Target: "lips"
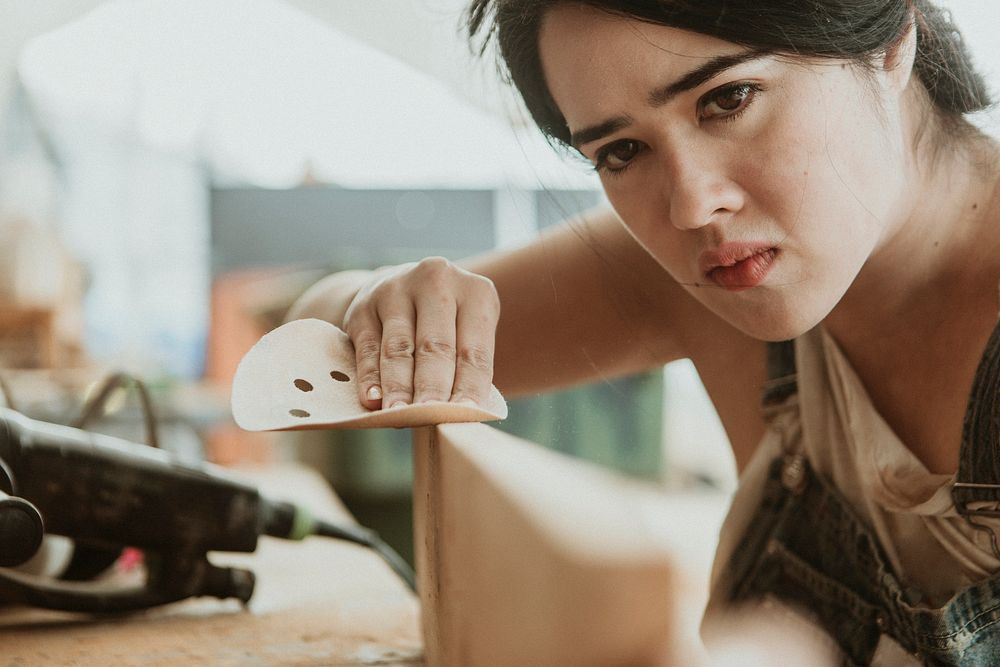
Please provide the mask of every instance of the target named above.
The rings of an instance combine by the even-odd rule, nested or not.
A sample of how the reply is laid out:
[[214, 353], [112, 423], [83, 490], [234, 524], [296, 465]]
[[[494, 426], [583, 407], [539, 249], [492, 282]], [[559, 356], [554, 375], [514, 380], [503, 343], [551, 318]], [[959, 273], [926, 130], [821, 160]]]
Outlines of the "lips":
[[704, 276], [711, 282], [728, 291], [742, 291], [759, 285], [766, 277], [773, 265], [778, 253], [778, 249], [768, 243], [727, 243], [711, 251], [706, 251], [699, 257], [699, 265]]

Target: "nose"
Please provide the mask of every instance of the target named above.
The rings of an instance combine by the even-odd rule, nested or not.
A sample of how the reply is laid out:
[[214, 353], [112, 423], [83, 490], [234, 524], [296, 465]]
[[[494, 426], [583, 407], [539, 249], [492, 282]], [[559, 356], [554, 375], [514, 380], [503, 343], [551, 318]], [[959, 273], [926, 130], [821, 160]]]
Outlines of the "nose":
[[726, 219], [740, 210], [744, 204], [744, 191], [729, 175], [729, 165], [715, 156], [705, 154], [699, 155], [694, 148], [689, 147], [685, 149], [679, 149], [666, 159], [665, 181], [669, 203], [668, 209], [671, 223], [680, 230], [692, 230]]

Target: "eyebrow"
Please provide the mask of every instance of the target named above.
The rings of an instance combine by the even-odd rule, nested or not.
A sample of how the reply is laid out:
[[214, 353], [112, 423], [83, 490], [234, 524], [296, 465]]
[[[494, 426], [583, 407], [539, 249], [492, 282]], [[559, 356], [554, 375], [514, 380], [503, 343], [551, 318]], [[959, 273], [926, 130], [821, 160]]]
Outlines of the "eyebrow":
[[[695, 88], [726, 70], [749, 61], [761, 58], [770, 54], [770, 51], [759, 49], [750, 49], [739, 53], [721, 56], [712, 59], [686, 74], [676, 81], [657, 88], [650, 92], [647, 98], [647, 103], [654, 108], [662, 106], [681, 93]], [[632, 118], [626, 115], [621, 115], [571, 133], [570, 144], [579, 150], [581, 146], [609, 135], [631, 124]]]
[[622, 115], [610, 119], [598, 124], [587, 127], [571, 134], [570, 140], [570, 144], [577, 149], [586, 144], [610, 135], [627, 126], [632, 123], [632, 118], [626, 115]]
[[726, 70], [749, 61], [761, 58], [769, 54], [768, 50], [755, 49], [714, 58], [685, 75], [675, 82], [655, 89], [649, 94], [647, 100], [649, 105], [655, 108], [662, 106], [681, 93], [695, 88]]

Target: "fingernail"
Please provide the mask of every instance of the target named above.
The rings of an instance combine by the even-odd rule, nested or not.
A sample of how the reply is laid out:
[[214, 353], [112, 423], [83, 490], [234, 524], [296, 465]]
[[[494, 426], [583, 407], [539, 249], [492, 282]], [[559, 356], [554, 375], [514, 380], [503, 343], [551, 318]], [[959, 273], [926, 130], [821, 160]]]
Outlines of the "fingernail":
[[403, 401], [396, 401], [390, 405], [390, 408], [394, 408], [401, 407], [405, 406], [407, 404]]
[[380, 400], [382, 397], [382, 393], [379, 386], [372, 386], [367, 390], [366, 394], [366, 398], [373, 401], [376, 400]]

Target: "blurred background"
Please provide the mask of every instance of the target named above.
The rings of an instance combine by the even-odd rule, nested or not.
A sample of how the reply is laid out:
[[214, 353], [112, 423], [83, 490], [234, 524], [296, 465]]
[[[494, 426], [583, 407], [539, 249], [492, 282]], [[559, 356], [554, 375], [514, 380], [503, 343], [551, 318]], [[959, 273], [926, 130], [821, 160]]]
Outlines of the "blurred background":
[[[280, 323], [288, 306], [313, 280], [338, 269], [375, 267], [436, 254], [454, 258], [526, 242], [547, 226], [602, 201], [597, 180], [582, 161], [553, 151], [530, 124], [512, 93], [499, 82], [492, 58], [475, 59], [461, 32], [461, 0], [0, 0], [0, 368], [19, 409], [38, 419], [69, 421], [101, 376], [122, 370], [148, 385], [164, 445], [184, 456], [235, 466], [301, 460], [321, 470], [362, 523], [372, 526], [410, 556], [410, 436], [401, 430], [254, 434], [240, 432], [230, 421], [228, 388], [238, 361], [260, 336]], [[690, 364], [681, 361], [663, 370], [513, 403], [502, 429], [659, 485], [682, 497], [695, 561], [706, 576], [717, 528], [736, 478], [726, 438]], [[982, 71], [995, 82], [1000, 71], [999, 4], [986, 0], [950, 0]], [[143, 439], [143, 404], [124, 389], [110, 397], [98, 428], [135, 440]], [[994, 134], [1000, 126], [996, 114], [983, 114], [977, 121]]]

